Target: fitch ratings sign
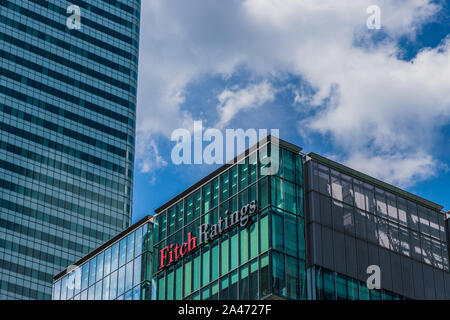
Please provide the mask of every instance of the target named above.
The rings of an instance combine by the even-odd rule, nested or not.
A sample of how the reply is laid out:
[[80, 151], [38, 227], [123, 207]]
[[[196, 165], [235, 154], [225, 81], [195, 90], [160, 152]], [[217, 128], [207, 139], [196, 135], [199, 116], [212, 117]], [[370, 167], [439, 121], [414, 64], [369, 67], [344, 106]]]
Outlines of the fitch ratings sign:
[[200, 246], [209, 242], [221, 236], [237, 226], [244, 227], [249, 226], [251, 219], [251, 217], [257, 214], [258, 210], [258, 205], [256, 200], [255, 200], [244, 206], [239, 210], [233, 212], [225, 211], [225, 218], [219, 217], [217, 224], [203, 224], [198, 227], [198, 238], [190, 232], [187, 234], [188, 240], [181, 244], [171, 244], [165, 247], [160, 250], [160, 265], [159, 269], [162, 269], [183, 258]]

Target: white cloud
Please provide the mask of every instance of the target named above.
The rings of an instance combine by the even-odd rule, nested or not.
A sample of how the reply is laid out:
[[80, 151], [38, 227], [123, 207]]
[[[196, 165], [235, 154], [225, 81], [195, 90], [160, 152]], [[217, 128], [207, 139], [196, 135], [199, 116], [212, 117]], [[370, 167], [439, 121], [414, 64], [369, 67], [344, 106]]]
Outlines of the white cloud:
[[219, 104], [217, 108], [220, 116], [220, 119], [216, 126], [221, 129], [226, 125], [241, 111], [256, 108], [266, 103], [274, 100], [275, 96], [275, 90], [267, 80], [260, 83], [252, 85], [242, 89], [236, 89], [232, 90], [226, 89], [218, 96]]
[[430, 155], [423, 153], [412, 155], [404, 156], [400, 154], [389, 155], [371, 156], [366, 153], [354, 153], [345, 163], [350, 167], [387, 182], [400, 187], [405, 188], [412, 186], [417, 182], [435, 176], [440, 165]]
[[[391, 176], [396, 183], [405, 184], [425, 178], [421, 171], [437, 169], [438, 161], [428, 154], [440, 127], [450, 120], [450, 41], [444, 42], [440, 48], [423, 50], [411, 63], [398, 59], [400, 52], [395, 41], [401, 36], [413, 37], [423, 23], [433, 18], [439, 7], [428, 0], [378, 0], [377, 4], [381, 9], [381, 23], [388, 40], [380, 44], [363, 47], [355, 45], [355, 40], [362, 39], [367, 46], [367, 36], [376, 31], [366, 29], [367, 7], [375, 3], [371, 0], [346, 1], [324, 0], [240, 0], [218, 1], [194, 0], [148, 0], [143, 3], [143, 19], [141, 48], [138, 126], [138, 136], [150, 138], [156, 134], [170, 135], [171, 130], [193, 122], [190, 111], [182, 109], [187, 85], [203, 76], [230, 75], [243, 66], [252, 76], [273, 78], [279, 75], [292, 74], [300, 76], [317, 92], [311, 96], [300, 90], [297, 102], [308, 103], [308, 109], [316, 110], [315, 115], [306, 118], [298, 125], [304, 135], [316, 132], [332, 138], [334, 146], [342, 150], [348, 164], [383, 178]], [[219, 126], [226, 125], [240, 110], [264, 104], [253, 87], [237, 90], [225, 90], [219, 97]], [[266, 82], [266, 98], [270, 99], [270, 84]]]
[[162, 168], [167, 166], [167, 163], [160, 154], [159, 149], [155, 141], [150, 138], [148, 139], [140, 139], [137, 141], [136, 148], [137, 152], [141, 155], [137, 162], [138, 167], [142, 173], [152, 173], [158, 169]]

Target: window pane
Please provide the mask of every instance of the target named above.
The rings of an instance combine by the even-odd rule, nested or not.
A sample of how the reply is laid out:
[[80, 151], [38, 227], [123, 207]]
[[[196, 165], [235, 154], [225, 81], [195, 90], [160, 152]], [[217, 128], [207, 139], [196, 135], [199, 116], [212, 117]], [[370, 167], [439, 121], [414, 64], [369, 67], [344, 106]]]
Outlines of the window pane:
[[210, 259], [210, 254], [209, 245], [206, 245], [202, 250], [202, 286], [203, 286], [207, 285], [210, 281], [210, 268], [211, 264]]
[[188, 258], [189, 260], [185, 262], [184, 269], [184, 296], [188, 296], [192, 291], [192, 261]]
[[223, 275], [228, 272], [229, 268], [229, 240], [227, 239], [223, 239], [221, 242], [221, 275]]
[[89, 265], [89, 286], [93, 285], [95, 283], [96, 269], [96, 259], [94, 258], [90, 260]]
[[273, 293], [283, 296], [286, 296], [286, 291], [285, 270], [284, 255], [280, 253], [276, 252], [272, 252], [272, 267], [273, 275], [272, 274], [273, 281]]
[[250, 226], [250, 259], [251, 259], [255, 258], [258, 254], [258, 228], [259, 224], [258, 219], [259, 218], [255, 217], [253, 218], [255, 222]]
[[272, 248], [276, 249], [277, 250], [284, 251], [284, 234], [283, 217], [280, 216], [274, 213], [271, 214], [272, 220]]
[[269, 288], [269, 282], [270, 284], [269, 277], [269, 258], [268, 254], [264, 254], [266, 255], [262, 256], [260, 262], [261, 266], [260, 277], [261, 277], [260, 282], [260, 297], [261, 299], [265, 297], [270, 293]]
[[247, 262], [248, 260], [248, 254], [249, 248], [248, 239], [249, 229], [247, 228], [243, 228], [240, 232], [240, 247], [239, 251], [240, 255], [240, 264], [243, 264]]
[[118, 274], [118, 286], [117, 284], [118, 291], [117, 295], [119, 296], [123, 294], [124, 293], [125, 285], [125, 266], [123, 266], [119, 269]]
[[111, 248], [109, 248], [105, 251], [104, 260], [104, 274], [107, 275], [111, 272]]
[[104, 253], [100, 253], [97, 257], [97, 273], [96, 277], [97, 281], [103, 278], [103, 267]]
[[258, 268], [258, 260], [256, 259], [250, 263], [249, 289], [249, 299], [253, 300], [257, 300], [258, 298]]
[[118, 262], [119, 244], [117, 243], [112, 246], [112, 258], [111, 267], [111, 271], [113, 271], [117, 270], [118, 266]]
[[176, 268], [175, 275], [176, 273], [176, 277], [175, 282], [176, 283], [175, 288], [175, 299], [178, 300], [182, 299], [182, 291], [183, 277], [182, 279], [183, 272], [182, 274], [183, 270], [181, 263]]
[[291, 257], [287, 257], [286, 260], [286, 277], [287, 290], [286, 294], [288, 298], [297, 299], [298, 299], [299, 278], [298, 271], [298, 266], [297, 259]]
[[296, 217], [287, 213], [285, 215], [285, 219], [286, 241], [286, 253], [291, 255], [296, 256], [298, 251], [297, 246], [298, 239], [297, 232], [297, 228]]
[[167, 300], [173, 300], [174, 298], [174, 272], [173, 268], [171, 268], [168, 270], [167, 277]]
[[125, 291], [131, 290], [131, 289], [133, 286], [133, 261], [132, 261], [126, 264], [126, 272], [125, 287]]
[[217, 279], [219, 276], [219, 244], [218, 240], [214, 240], [211, 246], [212, 247], [211, 252], [212, 250], [211, 265], [211, 278], [213, 281]]
[[121, 240], [119, 246], [120, 246], [119, 251], [119, 266], [120, 266], [124, 265], [126, 261], [127, 245], [127, 239], [125, 238]]
[[103, 281], [103, 293], [102, 300], [109, 300], [110, 288], [110, 276], [107, 276]]
[[127, 260], [125, 261], [129, 262], [133, 259], [134, 255], [134, 232], [127, 237]]
[[266, 252], [264, 251], [268, 250], [269, 243], [269, 239], [268, 220], [268, 215], [266, 211], [266, 214], [262, 217], [261, 218], [260, 223], [261, 247], [261, 253]]

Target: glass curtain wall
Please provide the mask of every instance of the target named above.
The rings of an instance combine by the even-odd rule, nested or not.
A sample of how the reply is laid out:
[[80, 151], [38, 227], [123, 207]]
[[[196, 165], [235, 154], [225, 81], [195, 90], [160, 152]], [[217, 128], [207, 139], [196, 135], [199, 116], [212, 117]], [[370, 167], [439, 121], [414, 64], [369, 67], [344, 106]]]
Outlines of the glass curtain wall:
[[[276, 176], [260, 176], [261, 164], [257, 157], [264, 158], [271, 154], [271, 145], [266, 145], [250, 155], [155, 217], [153, 275], [153, 299], [186, 299], [262, 299], [275, 294], [282, 297], [296, 299], [306, 298], [303, 204], [302, 173], [302, 160], [300, 156], [288, 150], [280, 148], [279, 171]], [[160, 250], [170, 244], [179, 244], [187, 240], [187, 235], [190, 231], [195, 235], [199, 226], [204, 223], [217, 224], [219, 217], [225, 218], [225, 210], [234, 211], [254, 200], [258, 201], [259, 213], [254, 216], [248, 227], [237, 227], [208, 243], [172, 265], [159, 271]]]

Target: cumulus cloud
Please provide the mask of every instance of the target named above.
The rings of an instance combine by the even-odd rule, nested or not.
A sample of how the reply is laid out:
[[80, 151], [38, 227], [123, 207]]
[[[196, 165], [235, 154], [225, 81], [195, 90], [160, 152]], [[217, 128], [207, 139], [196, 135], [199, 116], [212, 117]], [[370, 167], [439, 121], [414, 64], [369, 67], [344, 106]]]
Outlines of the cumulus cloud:
[[242, 89], [236, 88], [233, 90], [226, 89], [218, 96], [219, 104], [217, 108], [220, 116], [220, 119], [217, 124], [217, 128], [222, 128], [232, 120], [236, 114], [243, 110], [254, 109], [266, 103], [274, 100], [275, 96], [275, 90], [267, 80], [260, 83], [252, 85]]
[[159, 149], [155, 141], [151, 139], [140, 139], [136, 145], [138, 153], [148, 155], [145, 157], [140, 157], [137, 163], [138, 167], [142, 173], [152, 173], [161, 168], [166, 167], [168, 163], [163, 158], [160, 154]]
[[[440, 127], [449, 122], [450, 116], [450, 40], [444, 41], [439, 48], [424, 49], [410, 62], [399, 58], [402, 53], [397, 44], [399, 37], [414, 38], [418, 28], [432, 19], [440, 8], [430, 0], [412, 0], [404, 1], [380, 0], [382, 31], [366, 30], [367, 7], [373, 4], [372, 0], [345, 1], [325, 0], [240, 0], [218, 1], [190, 0], [148, 0], [143, 3], [143, 19], [141, 49], [138, 124], [138, 138], [147, 139], [157, 134], [168, 136], [173, 129], [192, 123], [192, 111], [183, 107], [187, 86], [204, 76], [231, 75], [243, 67], [253, 76], [270, 79], [289, 74], [299, 76], [313, 89], [311, 93], [298, 89], [295, 103], [302, 103], [309, 112], [297, 124], [302, 136], [318, 133], [331, 138], [333, 145], [341, 151], [341, 160], [361, 170], [397, 184], [408, 185], [425, 177], [424, 170], [437, 170], [439, 163], [429, 152]], [[276, 89], [268, 80], [257, 85], [236, 89], [225, 89], [218, 97], [219, 128], [229, 124], [240, 111], [250, 108], [256, 108], [271, 100]], [[382, 32], [384, 40], [377, 42], [371, 41], [373, 32]]]

